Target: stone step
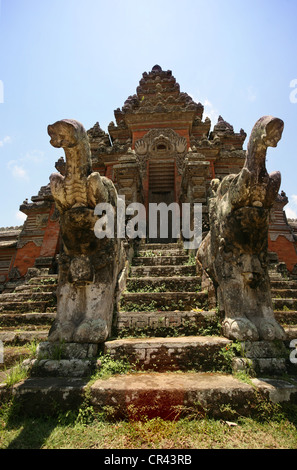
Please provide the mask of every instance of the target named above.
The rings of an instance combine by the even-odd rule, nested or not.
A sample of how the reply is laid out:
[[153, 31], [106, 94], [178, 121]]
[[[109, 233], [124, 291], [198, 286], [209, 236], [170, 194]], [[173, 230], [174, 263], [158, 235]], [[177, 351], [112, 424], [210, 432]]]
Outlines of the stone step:
[[194, 308], [203, 308], [207, 310], [208, 293], [204, 292], [142, 292], [140, 293], [123, 293], [121, 297], [120, 306], [120, 311], [142, 311], [159, 309], [168, 310], [191, 310]]
[[147, 243], [139, 246], [139, 250], [143, 250], [147, 251], [152, 250], [160, 250], [164, 251], [174, 249], [183, 249], [183, 244], [179, 243], [166, 243], [168, 244], [160, 243]]
[[170, 311], [162, 312], [158, 311], [152, 312], [120, 312], [118, 315], [116, 329], [117, 335], [121, 337], [126, 336], [136, 336], [140, 334], [150, 336], [189, 335], [201, 335], [203, 330], [215, 334], [219, 333], [218, 319], [215, 311]]
[[189, 336], [172, 338], [165, 337], [161, 338], [151, 338], [141, 339], [129, 338], [113, 340], [105, 342], [104, 347], [104, 353], [109, 355], [115, 359], [121, 359], [125, 358], [139, 370], [170, 371], [175, 370], [179, 370], [183, 371], [187, 370], [208, 371], [220, 370], [226, 365], [224, 356], [221, 354], [222, 350], [233, 342], [223, 337], [213, 336]]
[[290, 341], [294, 339], [297, 339], [297, 321], [296, 324], [293, 326], [285, 326], [284, 329], [287, 336], [287, 341]]
[[95, 410], [101, 410], [107, 407], [112, 407], [114, 416], [119, 419], [150, 419], [158, 417], [173, 420], [187, 415], [229, 420], [235, 415], [246, 416], [256, 416], [259, 392], [274, 402], [294, 400], [297, 389], [297, 383], [287, 381], [263, 379], [252, 379], [250, 384], [245, 383], [228, 374], [190, 372], [178, 373], [168, 372], [166, 373], [153, 373], [131, 374], [112, 377], [107, 380], [97, 380], [90, 388], [91, 403]]
[[36, 284], [40, 285], [40, 284], [44, 285], [57, 283], [58, 279], [58, 274], [51, 274], [49, 275], [42, 275], [33, 277], [32, 276], [28, 282], [28, 284]]
[[197, 291], [201, 290], [201, 279], [196, 276], [175, 276], [167, 277], [149, 277], [135, 278], [131, 277], [127, 279], [126, 289], [131, 292], [132, 291], [144, 291], [151, 292], [158, 289], [164, 291]]
[[270, 281], [272, 291], [275, 289], [297, 289], [297, 281], [291, 280], [287, 280], [283, 279], [283, 280]]
[[273, 272], [269, 272], [269, 277], [271, 281], [285, 280], [284, 279], [284, 278], [282, 274], [281, 273]]
[[22, 284], [24, 285], [17, 286], [14, 291], [16, 293], [22, 293], [41, 292], [55, 292], [56, 288], [57, 288], [57, 284], [40, 285], [36, 284]]
[[1, 328], [6, 327], [23, 328], [32, 325], [40, 326], [41, 325], [50, 325], [53, 321], [55, 319], [56, 313], [31, 313], [17, 314], [19, 313], [11, 314], [6, 314], [0, 313], [0, 324]]
[[295, 298], [273, 298], [272, 301], [273, 301], [274, 309], [277, 310], [289, 309], [290, 310], [297, 310], [297, 299]]
[[38, 312], [42, 313], [47, 311], [47, 309], [51, 303], [52, 302], [46, 301], [34, 301], [30, 302], [26, 301], [24, 302], [1, 302], [0, 304], [0, 314], [2, 313], [1, 312], [10, 313], [14, 312], [17, 313], [34, 312]]
[[158, 249], [144, 250], [140, 250], [136, 253], [135, 258], [142, 257], [152, 257], [165, 256], [169, 257], [174, 256], [188, 256], [186, 251], [184, 249], [180, 248], [175, 248], [177, 249], [170, 249], [162, 250]]
[[56, 297], [54, 293], [52, 292], [26, 292], [20, 291], [22, 292], [16, 292], [12, 293], [2, 294], [1, 299], [0, 297], [1, 304], [5, 302], [24, 302], [29, 300], [32, 301], [36, 300], [55, 301]]
[[167, 266], [164, 265], [160, 266], [130, 266], [130, 277], [159, 277], [182, 276], [194, 276], [196, 273], [196, 266], [192, 265], [179, 265], [173, 266], [171, 265]]
[[[259, 404], [259, 394], [266, 397], [273, 403], [293, 402], [297, 392], [297, 384], [294, 380], [266, 379], [251, 379], [251, 383], [245, 383], [229, 374], [192, 372], [177, 373], [173, 372], [161, 373], [154, 372], [150, 373], [135, 373], [113, 376], [108, 379], [98, 379], [88, 386], [85, 378], [39, 377], [32, 377], [15, 385], [8, 390], [3, 385], [0, 389], [0, 397], [14, 396], [19, 405], [19, 411], [31, 417], [54, 416], [59, 411], [77, 410], [85, 400], [86, 387], [88, 391], [88, 401], [95, 411], [105, 411], [106, 419], [151, 419], [157, 417], [168, 420], [172, 420], [187, 416], [232, 420], [233, 415], [250, 417], [257, 416]], [[49, 407], [49, 403], [55, 403], [56, 407]], [[110, 416], [106, 411], [111, 410]]]
[[278, 298], [297, 299], [297, 289], [288, 289], [290, 288], [284, 289], [277, 289], [273, 288], [271, 291], [272, 297], [275, 298], [273, 299]]
[[25, 343], [21, 345], [17, 345], [5, 344], [4, 346], [3, 357], [3, 361], [0, 365], [0, 382], [1, 384], [1, 376], [3, 373], [2, 371], [8, 372], [10, 368], [23, 361], [32, 355], [32, 352], [28, 344], [29, 343]]
[[277, 321], [282, 325], [297, 325], [297, 311], [295, 310], [278, 310], [280, 311], [275, 310], [274, 313], [274, 315]]
[[144, 257], [134, 257], [131, 263], [135, 266], [162, 266], [175, 265], [173, 266], [180, 265], [184, 265], [189, 261], [189, 257], [186, 255], [181, 255], [177, 256], [166, 256]]
[[38, 342], [47, 340], [49, 329], [35, 329], [33, 330], [25, 330], [21, 331], [15, 330], [0, 330], [0, 340], [6, 345], [22, 345], [34, 341]]

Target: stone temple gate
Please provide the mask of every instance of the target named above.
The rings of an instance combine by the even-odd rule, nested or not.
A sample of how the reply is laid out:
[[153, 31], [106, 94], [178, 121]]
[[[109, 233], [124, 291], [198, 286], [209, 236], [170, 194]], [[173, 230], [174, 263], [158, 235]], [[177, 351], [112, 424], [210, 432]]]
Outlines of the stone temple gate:
[[[149, 73], [144, 72], [135, 94], [128, 97], [122, 108], [115, 109], [115, 121], [109, 124], [107, 133], [102, 130], [98, 122], [87, 132], [90, 144], [93, 171], [99, 171], [100, 175], [111, 179], [114, 183], [119, 195], [124, 195], [126, 203], [141, 202], [147, 207], [150, 202], [202, 203], [203, 211], [203, 229], [206, 233], [209, 229], [207, 198], [211, 180], [239, 172], [244, 164], [246, 153], [243, 147], [247, 135], [242, 129], [236, 133], [232, 126], [220, 116], [212, 131], [210, 118], [203, 118], [204, 109], [202, 103], [195, 103], [188, 94], [180, 91], [180, 87], [170, 70], [166, 71], [156, 64]], [[20, 210], [28, 216], [23, 226], [13, 229], [0, 231], [0, 281], [1, 289], [25, 276], [29, 268], [48, 268], [54, 273], [56, 268], [56, 259], [61, 247], [59, 217], [49, 185], [41, 187], [38, 195], [20, 205]], [[283, 192], [277, 196], [271, 213], [268, 245], [269, 249], [281, 262], [285, 263], [289, 273], [297, 269], [296, 227], [288, 223], [283, 209], [289, 200]], [[56, 163], [57, 170], [63, 175], [65, 169], [65, 162], [62, 156]]]

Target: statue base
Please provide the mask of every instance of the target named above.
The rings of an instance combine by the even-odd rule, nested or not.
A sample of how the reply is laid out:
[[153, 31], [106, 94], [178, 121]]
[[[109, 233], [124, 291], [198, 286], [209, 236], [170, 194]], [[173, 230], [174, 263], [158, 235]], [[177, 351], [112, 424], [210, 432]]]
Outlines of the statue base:
[[258, 376], [262, 374], [266, 374], [274, 376], [282, 375], [288, 373], [288, 363], [289, 353], [284, 342], [280, 340], [266, 341], [249, 341], [241, 342], [242, 353], [242, 357], [235, 357], [232, 364], [233, 372], [239, 372], [241, 371], [249, 373], [251, 375]]
[[95, 373], [100, 367], [100, 361], [97, 357], [99, 350], [98, 344], [86, 343], [41, 342], [38, 346], [36, 355], [36, 359], [24, 361], [24, 365], [30, 368], [30, 375], [34, 377], [38, 376], [57, 377], [74, 377], [76, 378], [89, 377]]

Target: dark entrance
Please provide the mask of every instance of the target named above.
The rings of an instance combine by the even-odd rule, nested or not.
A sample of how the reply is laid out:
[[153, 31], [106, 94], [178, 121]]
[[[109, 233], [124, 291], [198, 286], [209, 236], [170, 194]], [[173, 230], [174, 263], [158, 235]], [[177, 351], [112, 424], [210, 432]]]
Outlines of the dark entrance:
[[[157, 204], [164, 203], [168, 206], [175, 201], [175, 165], [174, 160], [151, 160], [149, 163], [149, 193], [148, 202]], [[157, 238], [149, 238], [149, 222], [148, 225], [148, 241], [151, 243], [171, 243], [177, 240], [173, 238], [172, 229], [172, 212], [168, 210], [168, 238], [161, 238], [160, 229], [160, 215], [158, 212], [157, 225]]]

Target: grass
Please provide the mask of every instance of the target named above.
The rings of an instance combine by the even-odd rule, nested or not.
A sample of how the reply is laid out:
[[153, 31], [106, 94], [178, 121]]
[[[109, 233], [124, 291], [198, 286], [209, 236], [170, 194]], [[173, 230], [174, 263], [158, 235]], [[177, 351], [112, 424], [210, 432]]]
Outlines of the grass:
[[32, 418], [22, 419], [9, 414], [9, 406], [0, 413], [0, 449], [7, 449], [297, 449], [297, 438], [296, 423], [292, 423], [288, 418], [284, 417], [273, 420], [256, 420], [249, 418], [241, 418], [231, 423], [227, 421], [211, 419], [181, 419], [177, 421], [165, 421], [159, 418], [140, 421], [126, 421], [106, 422], [101, 417], [92, 416], [92, 412], [87, 407], [74, 417], [71, 413], [60, 415], [57, 419], [49, 418]]
[[5, 378], [4, 382], [6, 386], [10, 387], [19, 382], [27, 378], [28, 372], [28, 371], [23, 365], [21, 360], [11, 368]]

